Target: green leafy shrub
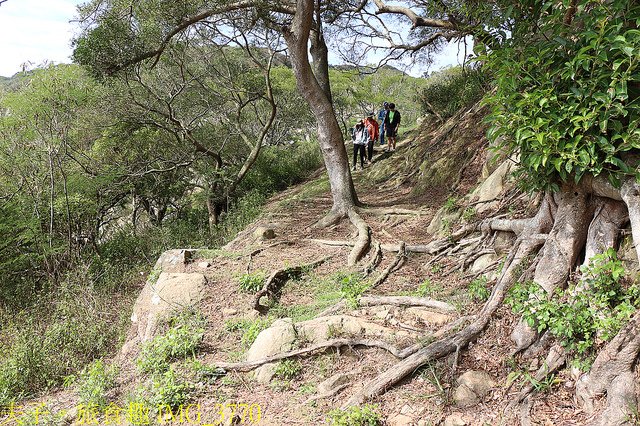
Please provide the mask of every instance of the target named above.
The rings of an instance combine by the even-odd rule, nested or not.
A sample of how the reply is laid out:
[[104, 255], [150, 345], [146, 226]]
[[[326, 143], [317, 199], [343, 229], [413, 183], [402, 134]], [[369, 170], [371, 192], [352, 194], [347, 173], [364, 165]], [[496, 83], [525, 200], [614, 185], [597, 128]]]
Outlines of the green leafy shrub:
[[482, 276], [475, 279], [469, 284], [468, 288], [469, 294], [473, 299], [481, 301], [485, 301], [490, 297], [490, 292], [486, 285], [488, 281], [486, 277]]
[[171, 368], [170, 368], [162, 374], [155, 377], [151, 385], [150, 390], [149, 405], [152, 407], [164, 407], [177, 408], [191, 400], [193, 394], [194, 388], [190, 383], [184, 380]]
[[69, 376], [67, 385], [75, 384], [77, 387], [77, 391], [82, 404], [100, 407], [106, 406], [108, 402], [105, 394], [116, 385], [117, 368], [114, 366], [106, 366], [102, 360], [97, 360], [83, 369], [77, 377], [73, 376]]
[[0, 340], [4, 349], [0, 354], [0, 407], [12, 401], [31, 396], [43, 391], [63, 384], [64, 378], [80, 371], [93, 360], [110, 354], [113, 349], [120, 344], [129, 321], [127, 315], [118, 309], [126, 303], [131, 303], [129, 299], [120, 300], [114, 294], [78, 285], [79, 276], [70, 276], [55, 290], [42, 292], [39, 304], [26, 309], [1, 325]]
[[[575, 354], [578, 362], [587, 358], [603, 343], [614, 337], [640, 304], [640, 289], [636, 283], [626, 288], [623, 285], [624, 269], [614, 250], [611, 249], [604, 253], [593, 257], [590, 266], [582, 268], [582, 282], [579, 288], [574, 284], [564, 291], [558, 291], [550, 300], [544, 289], [533, 282], [515, 285], [506, 301], [516, 313], [521, 314], [527, 323], [539, 331], [547, 330], [559, 339], [564, 347]], [[585, 367], [589, 364], [582, 362], [581, 366]]]
[[278, 363], [276, 367], [275, 374], [276, 377], [287, 380], [291, 380], [297, 377], [302, 371], [302, 364], [297, 360], [290, 359], [286, 359]]
[[183, 359], [189, 356], [195, 356], [196, 349], [201, 342], [204, 336], [206, 321], [202, 315], [192, 310], [186, 310], [172, 317], [169, 321], [169, 328], [165, 334], [157, 336], [145, 345], [136, 361], [141, 371], [148, 373], [157, 373], [165, 371], [169, 368], [169, 362], [176, 359]]
[[448, 212], [453, 212], [457, 210], [458, 208], [458, 199], [455, 197], [449, 197], [446, 201], [443, 206], [444, 210]]
[[432, 282], [429, 278], [425, 278], [423, 282], [419, 284], [419, 285], [416, 291], [417, 295], [423, 297], [432, 296], [437, 290], [433, 283]]
[[357, 406], [351, 407], [345, 410], [338, 409], [334, 410], [329, 413], [329, 418], [331, 426], [380, 426], [383, 424], [381, 416], [375, 411], [377, 407], [375, 405], [367, 404], [361, 407]]
[[364, 281], [360, 275], [354, 273], [348, 274], [342, 273], [338, 273], [335, 277], [336, 282], [340, 285], [341, 296], [345, 299], [348, 305], [354, 308], [358, 307], [358, 300], [362, 294], [370, 288], [370, 282]]
[[243, 274], [238, 277], [238, 285], [240, 290], [246, 293], [254, 293], [262, 288], [267, 277], [267, 274], [263, 271], [255, 271], [255, 272]]
[[[563, 25], [567, 9], [551, 1], [539, 2], [539, 19], [523, 20], [504, 45], [481, 58], [495, 76], [497, 90], [486, 98], [493, 111], [488, 119], [492, 126], [488, 134], [491, 139], [503, 141], [507, 149], [520, 155], [522, 181], [531, 189], [558, 189], [560, 182], [579, 181], [585, 175], [606, 175], [615, 186], [624, 175], [637, 175], [639, 171], [625, 161], [625, 153], [640, 148], [640, 104], [638, 100], [640, 93], [640, 32], [637, 28], [640, 10], [636, 2], [618, 1], [605, 2], [578, 1], [572, 25]], [[531, 34], [545, 34], [539, 38]]]

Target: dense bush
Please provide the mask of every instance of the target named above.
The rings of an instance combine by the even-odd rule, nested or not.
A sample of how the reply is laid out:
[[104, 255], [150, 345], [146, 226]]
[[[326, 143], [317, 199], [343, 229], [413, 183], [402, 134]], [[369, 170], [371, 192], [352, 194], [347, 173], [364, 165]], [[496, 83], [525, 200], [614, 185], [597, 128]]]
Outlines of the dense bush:
[[421, 92], [419, 96], [424, 113], [436, 113], [445, 119], [451, 117], [462, 108], [470, 105], [480, 100], [486, 92], [489, 85], [489, 80], [485, 72], [480, 68], [470, 68], [454, 67], [432, 74], [428, 79], [425, 87]]

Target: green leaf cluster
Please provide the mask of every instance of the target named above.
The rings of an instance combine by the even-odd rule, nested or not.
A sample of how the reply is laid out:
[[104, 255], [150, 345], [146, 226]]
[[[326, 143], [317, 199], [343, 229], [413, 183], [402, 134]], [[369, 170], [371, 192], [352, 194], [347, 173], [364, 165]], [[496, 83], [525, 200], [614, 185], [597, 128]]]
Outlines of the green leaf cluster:
[[579, 0], [570, 26], [564, 21], [571, 1], [540, 1], [540, 8], [528, 19], [522, 19], [509, 40], [502, 46], [481, 57], [495, 77], [496, 91], [486, 98], [493, 111], [488, 119], [492, 125], [488, 136], [499, 141], [511, 151], [520, 153], [522, 171], [532, 189], [556, 188], [561, 182], [572, 180], [578, 183], [585, 174], [596, 176], [604, 174], [616, 185], [622, 176], [637, 174], [627, 156], [640, 148], [640, 102], [640, 30], [636, 29], [640, 21], [640, 7], [634, 2], [617, 0], [604, 2]]
[[507, 302], [517, 314], [521, 314], [526, 322], [540, 332], [547, 330], [559, 339], [562, 345], [579, 359], [583, 360], [592, 355], [601, 344], [613, 338], [627, 321], [640, 304], [640, 287], [637, 283], [624, 287], [625, 272], [621, 261], [617, 259], [616, 253], [612, 248], [604, 253], [593, 257], [588, 267], [583, 267], [581, 281], [565, 290], [559, 290], [550, 299], [544, 289], [534, 282], [518, 284], [511, 290]]
[[361, 406], [353, 406], [344, 410], [338, 409], [334, 410], [329, 413], [329, 418], [331, 426], [379, 426], [383, 424], [382, 416], [376, 411], [377, 406], [369, 404]]

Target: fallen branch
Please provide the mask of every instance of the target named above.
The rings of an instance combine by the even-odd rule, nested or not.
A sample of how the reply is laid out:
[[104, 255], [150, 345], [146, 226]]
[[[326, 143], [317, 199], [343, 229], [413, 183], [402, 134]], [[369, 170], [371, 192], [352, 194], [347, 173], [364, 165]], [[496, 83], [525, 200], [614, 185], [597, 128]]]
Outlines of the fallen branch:
[[315, 239], [305, 239], [305, 241], [307, 241], [323, 245], [338, 247], [352, 247], [356, 244], [355, 243], [351, 241], [341, 240], [335, 240]]
[[288, 280], [299, 276], [308, 271], [317, 267], [334, 256], [330, 255], [308, 264], [289, 267], [274, 271], [268, 278], [262, 289], [255, 294], [253, 308], [263, 314], [267, 312], [269, 308], [267, 306], [260, 304], [260, 299], [265, 296], [272, 300], [277, 299], [282, 288]]
[[283, 244], [290, 245], [293, 243], [289, 241], [281, 241], [262, 247], [260, 247], [254, 250], [247, 255], [249, 258], [246, 269], [246, 271], [247, 275], [250, 271], [252, 265], [253, 257], [262, 252], [268, 249]]

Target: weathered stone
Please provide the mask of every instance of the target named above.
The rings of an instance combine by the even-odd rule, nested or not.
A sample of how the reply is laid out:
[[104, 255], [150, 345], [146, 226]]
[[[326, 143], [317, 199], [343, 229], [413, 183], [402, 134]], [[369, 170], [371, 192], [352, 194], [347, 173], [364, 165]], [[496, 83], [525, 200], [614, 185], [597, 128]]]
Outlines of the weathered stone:
[[455, 403], [457, 407], [463, 408], [470, 407], [476, 405], [479, 401], [478, 397], [470, 388], [465, 385], [459, 385], [456, 389], [454, 393], [453, 398]]
[[162, 272], [156, 280], [150, 278], [135, 302], [131, 319], [132, 323], [133, 335], [125, 344], [122, 349], [122, 353], [127, 353], [139, 344], [151, 339], [156, 335], [159, 325], [177, 310], [181, 310], [187, 307], [197, 305], [202, 299], [207, 280], [201, 273], [172, 273]]
[[410, 307], [405, 311], [409, 314], [415, 317], [428, 324], [439, 325], [445, 324], [451, 320], [451, 317], [445, 314], [434, 312], [429, 310], [425, 308], [415, 307]]
[[318, 394], [320, 395], [329, 393], [340, 386], [346, 384], [350, 382], [348, 375], [340, 373], [338, 373], [325, 380], [318, 385], [317, 390]]
[[469, 272], [473, 274], [475, 273], [479, 273], [498, 260], [498, 256], [492, 253], [488, 253], [480, 256], [475, 260], [470, 269]]
[[433, 235], [437, 235], [444, 234], [446, 230], [459, 220], [462, 214], [460, 210], [452, 211], [454, 212], [449, 211], [443, 207], [438, 210], [431, 221], [427, 229], [427, 233]]
[[235, 309], [231, 308], [223, 308], [222, 311], [223, 316], [232, 316], [237, 314], [239, 312]]
[[636, 250], [633, 243], [633, 239], [631, 235], [627, 235], [622, 239], [618, 253], [618, 259], [622, 262], [625, 267], [626, 271], [639, 271], [639, 265]]
[[387, 420], [387, 424], [390, 426], [415, 426], [416, 424], [413, 418], [409, 416], [402, 414], [398, 414], [396, 415], [391, 417]]
[[472, 199], [481, 204], [477, 208], [478, 213], [483, 213], [493, 208], [494, 204], [491, 202], [497, 199], [504, 190], [510, 175], [516, 168], [516, 163], [510, 159], [507, 159], [487, 178], [481, 183], [479, 187], [475, 189], [471, 195]]
[[460, 413], [453, 413], [447, 417], [444, 422], [444, 426], [466, 426], [467, 422], [463, 420], [463, 415]]
[[211, 265], [211, 263], [207, 261], [203, 261], [198, 263], [198, 267], [202, 269], [206, 269], [210, 267]]
[[275, 232], [273, 228], [272, 227], [260, 226], [254, 230], [253, 235], [256, 239], [262, 240], [266, 240], [275, 238]]
[[387, 327], [355, 317], [347, 315], [333, 315], [329, 316], [317, 318], [296, 324], [296, 329], [299, 335], [311, 342], [316, 343], [324, 341], [344, 335], [356, 336], [379, 337], [391, 337], [395, 336], [402, 337], [417, 337], [415, 333], [411, 333], [404, 330], [397, 330]]
[[[259, 334], [247, 353], [246, 360], [251, 361], [260, 359], [286, 351], [291, 350], [296, 339], [296, 331], [290, 318], [286, 318], [275, 321], [273, 325]], [[261, 383], [267, 383], [272, 379], [275, 372], [275, 364], [265, 364], [254, 371], [254, 378]]]
[[195, 251], [190, 249], [175, 249], [166, 251], [160, 255], [154, 267], [155, 270], [166, 272], [184, 272], [184, 266], [192, 261]]
[[470, 370], [459, 377], [457, 381], [460, 385], [464, 385], [481, 398], [485, 396], [496, 384], [489, 374], [484, 371]]

